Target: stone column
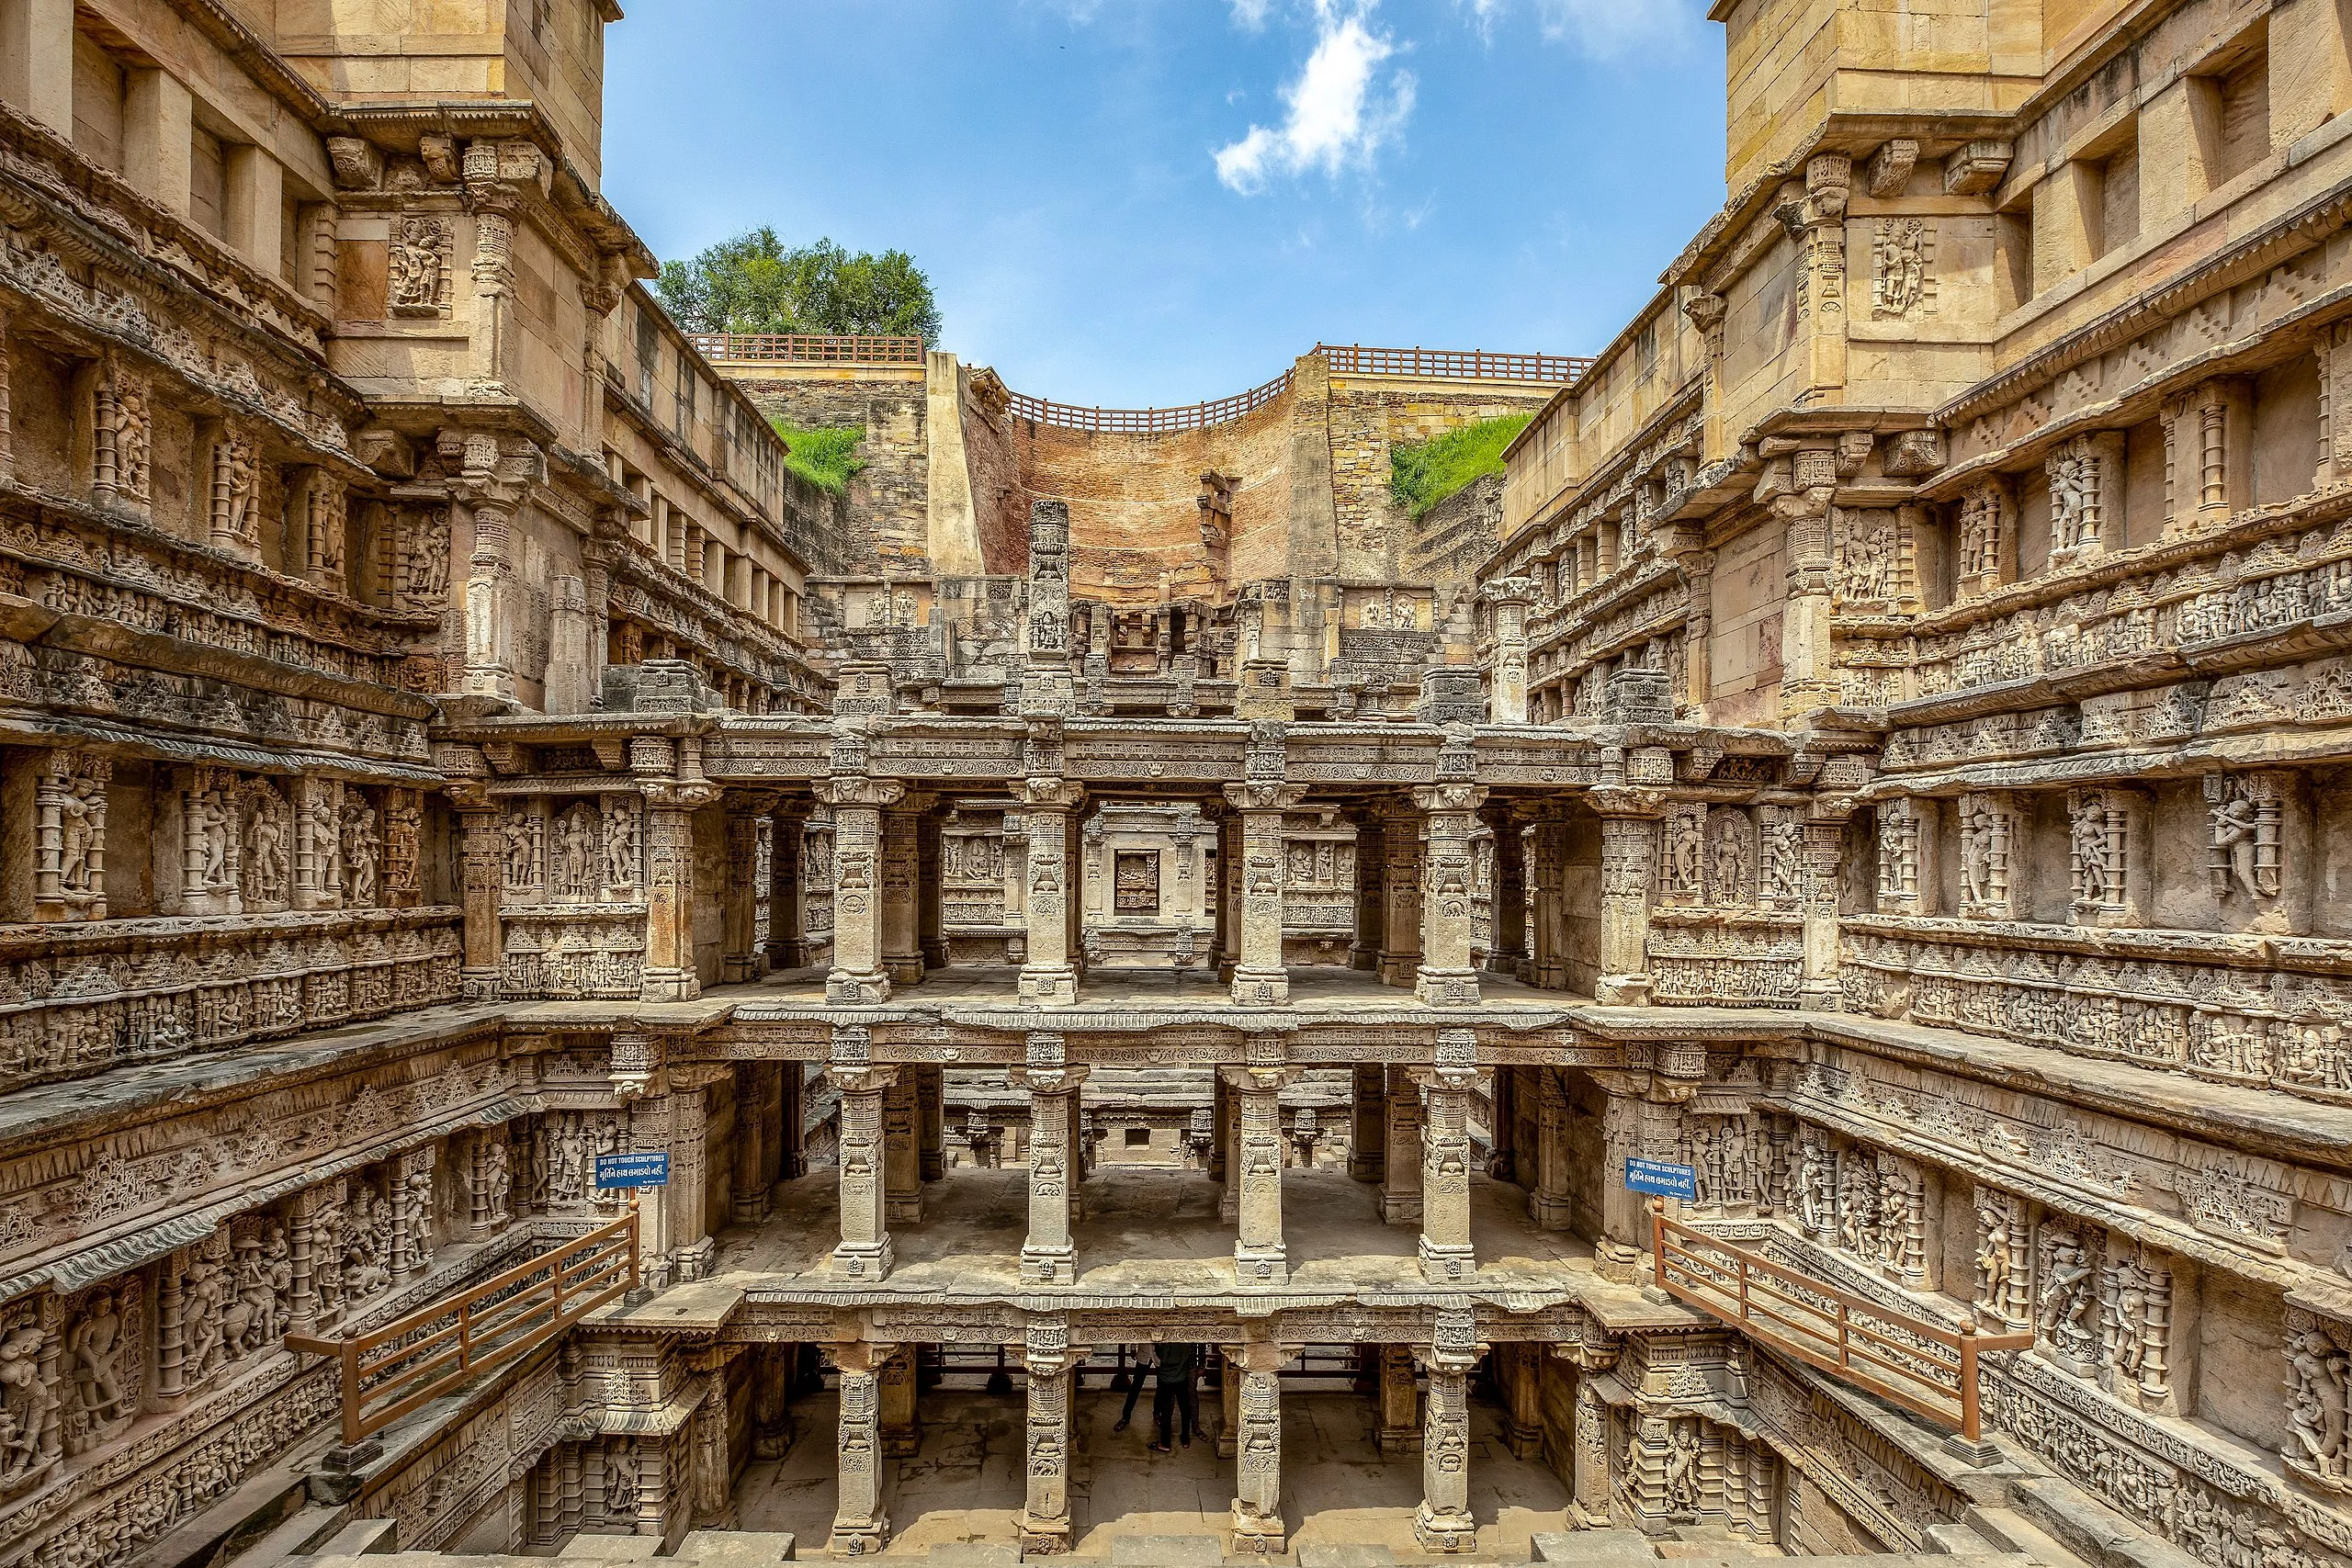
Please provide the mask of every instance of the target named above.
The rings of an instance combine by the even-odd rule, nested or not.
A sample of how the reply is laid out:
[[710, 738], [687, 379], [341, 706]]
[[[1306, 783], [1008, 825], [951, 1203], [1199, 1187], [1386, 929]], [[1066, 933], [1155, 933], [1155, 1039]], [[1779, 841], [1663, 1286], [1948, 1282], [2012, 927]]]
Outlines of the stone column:
[[1540, 1229], [1552, 1232], [1566, 1231], [1571, 1225], [1569, 1125], [1570, 1107], [1559, 1068], [1546, 1066], [1532, 1069], [1536, 1075], [1538, 1141], [1530, 1191], [1530, 1218]]
[[734, 1156], [729, 1203], [732, 1220], [740, 1224], [758, 1223], [767, 1217], [776, 1159], [777, 1139], [777, 1085], [779, 1063], [738, 1063], [734, 1068], [735, 1082]]
[[1077, 1165], [1074, 1145], [1080, 1091], [1088, 1069], [1052, 1064], [1016, 1070], [1015, 1078], [1028, 1089], [1031, 1099], [1030, 1139], [1028, 1167], [1029, 1223], [1019, 1265], [1023, 1284], [1074, 1284], [1075, 1278], [1071, 1224], [1072, 1174]]
[[832, 809], [834, 831], [832, 965], [827, 979], [827, 1002], [851, 1005], [886, 1001], [890, 994], [890, 978], [883, 967], [877, 872], [882, 808], [898, 801], [905, 791], [897, 781], [835, 775], [815, 784], [818, 798]]
[[1800, 1006], [1808, 1011], [1841, 1011], [1844, 1002], [1839, 969], [1838, 908], [1845, 812], [1841, 807], [1836, 815], [1824, 819], [1810, 818], [1803, 822], [1803, 972], [1800, 987]]
[[1482, 585], [1479, 595], [1492, 606], [1494, 616], [1493, 664], [1489, 682], [1490, 723], [1520, 725], [1528, 721], [1528, 638], [1527, 612], [1533, 596], [1533, 584], [1523, 576], [1491, 581]]
[[898, 1068], [865, 1066], [834, 1066], [828, 1070], [841, 1096], [839, 1175], [840, 1241], [832, 1256], [833, 1273], [870, 1283], [885, 1279], [892, 1265], [892, 1251], [884, 1201], [884, 1096], [897, 1079]]
[[505, 866], [501, 824], [503, 813], [480, 785], [453, 786], [448, 796], [459, 818], [463, 914], [460, 984], [463, 996], [469, 1001], [488, 1001], [497, 998], [503, 965], [503, 925], [500, 909]]
[[[681, 747], [675, 781], [647, 778], [643, 785], [646, 812], [647, 878], [647, 942], [639, 999], [647, 1001], [688, 1001], [700, 995], [693, 926], [695, 902], [692, 812], [717, 797], [717, 791], [700, 777], [698, 756]], [[639, 760], [632, 745], [632, 765]]]
[[916, 1075], [919, 1119], [918, 1127], [918, 1157], [920, 1180], [928, 1183], [944, 1179], [944, 1068], [934, 1066], [919, 1068]]
[[1350, 952], [1350, 966], [1355, 970], [1377, 973], [1385, 940], [1385, 855], [1383, 818], [1376, 807], [1368, 805], [1351, 815], [1356, 829], [1357, 908], [1353, 940]]
[[1232, 1132], [1232, 1115], [1229, 1092], [1221, 1075], [1212, 1077], [1211, 1144], [1208, 1157], [1208, 1174], [1211, 1179], [1227, 1186], [1225, 1219], [1233, 1219], [1229, 1155]]
[[1280, 1091], [1296, 1074], [1279, 1067], [1250, 1066], [1221, 1069], [1235, 1096], [1238, 1172], [1237, 1205], [1238, 1234], [1234, 1250], [1237, 1282], [1241, 1288], [1278, 1286], [1287, 1280], [1286, 1254], [1283, 1235], [1282, 1186], [1283, 1151], [1279, 1102]]
[[[1587, 1522], [1596, 1528], [1605, 1528], [1610, 1517], [1609, 1426], [1608, 1405], [1591, 1382], [1590, 1370], [1580, 1365], [1574, 1404], [1574, 1439], [1572, 1491], [1575, 1506]], [[1555, 1347], [1555, 1354], [1566, 1348]]]
[[[1289, 1355], [1280, 1344], [1251, 1342], [1239, 1347], [1236, 1490], [1232, 1509], [1232, 1551], [1236, 1556], [1275, 1555], [1285, 1551], [1281, 1505], [1281, 1414], [1278, 1370]], [[1228, 1359], [1225, 1376], [1237, 1377], [1235, 1362]]]
[[1540, 806], [1531, 808], [1532, 822], [1528, 830], [1529, 931], [1530, 958], [1527, 978], [1539, 988], [1560, 989], [1566, 987], [1566, 912], [1565, 904], [1566, 823], [1557, 806]]
[[726, 803], [727, 879], [721, 890], [723, 936], [721, 981], [730, 984], [756, 981], [766, 972], [767, 956], [757, 945], [757, 903], [763, 892], [756, 877], [759, 831], [763, 819], [773, 807], [773, 796], [736, 799], [731, 795]]
[[1420, 962], [1422, 878], [1422, 825], [1418, 812], [1398, 805], [1384, 814], [1383, 839], [1385, 859], [1383, 884], [1385, 897], [1384, 943], [1377, 972], [1383, 984], [1400, 987], [1414, 985]]
[[1467, 1103], [1476, 1073], [1444, 1068], [1431, 1070], [1415, 1069], [1414, 1076], [1427, 1088], [1421, 1153], [1421, 1230], [1418, 1251], [1423, 1278], [1433, 1283], [1461, 1282], [1476, 1274], [1476, 1267], [1470, 1231], [1469, 1168], [1471, 1146], [1467, 1125]]
[[1608, 788], [1593, 790], [1589, 798], [1600, 818], [1600, 973], [1595, 998], [1603, 1005], [1643, 1006], [1649, 1001], [1651, 981], [1647, 970], [1646, 948], [1659, 802], [1649, 791]]
[[1422, 1002], [1434, 1007], [1475, 1007], [1480, 1000], [1478, 976], [1473, 964], [1472, 874], [1472, 831], [1487, 790], [1474, 784], [1449, 782], [1414, 790], [1415, 802], [1424, 815], [1427, 829], [1423, 953], [1415, 976], [1416, 995]]
[[781, 1136], [777, 1171], [779, 1180], [790, 1180], [807, 1174], [808, 1167], [805, 1145], [806, 1094], [806, 1075], [804, 1064], [795, 1061], [781, 1065], [779, 1124]]
[[788, 1412], [795, 1360], [799, 1348], [792, 1343], [769, 1343], [753, 1347], [751, 1422], [753, 1457], [769, 1461], [784, 1457], [791, 1446], [793, 1432]]
[[1525, 1341], [1497, 1345], [1494, 1351], [1508, 1413], [1504, 1438], [1514, 1457], [1528, 1461], [1539, 1461], [1543, 1455], [1544, 1422], [1542, 1404], [1544, 1346]]
[[907, 794], [882, 812], [879, 852], [881, 965], [895, 987], [914, 985], [921, 982], [924, 969], [919, 902], [922, 879], [920, 855], [922, 820], [936, 798], [929, 794]]
[[1265, 1007], [1284, 1006], [1290, 998], [1282, 948], [1284, 813], [1305, 798], [1305, 785], [1254, 782], [1226, 787], [1226, 797], [1241, 818], [1242, 859], [1239, 952], [1231, 984], [1232, 999], [1238, 1005]]
[[1027, 840], [1026, 956], [1017, 979], [1021, 1001], [1031, 1006], [1069, 1006], [1076, 1003], [1078, 978], [1069, 931], [1072, 903], [1073, 862], [1069, 846], [1072, 818], [1083, 797], [1082, 786], [1057, 777], [1032, 776], [1023, 782], [1023, 820]]
[[1646, 1199], [1625, 1190], [1623, 1173], [1627, 1158], [1679, 1161], [1682, 1154], [1681, 1106], [1696, 1093], [1696, 1083], [1674, 1081], [1654, 1074], [1609, 1070], [1593, 1073], [1608, 1095], [1602, 1123], [1602, 1236], [1596, 1251], [1602, 1274], [1611, 1279], [1633, 1279], [1651, 1241]]
[[1218, 1459], [1235, 1459], [1238, 1452], [1240, 1371], [1238, 1368], [1239, 1346], [1220, 1346], [1219, 1394], [1219, 1416], [1216, 1452]]
[[1412, 1347], [1403, 1344], [1380, 1345], [1375, 1442], [1381, 1454], [1419, 1451], [1423, 1445], [1417, 1360]]
[[949, 951], [944, 925], [943, 820], [936, 811], [923, 817], [918, 833], [917, 919], [921, 953], [927, 971], [947, 967]]
[[913, 1457], [919, 1450], [919, 1347], [910, 1345], [897, 1347], [891, 1356], [876, 1369], [879, 1451], [887, 1458]]
[[1373, 1183], [1382, 1179], [1386, 1154], [1386, 1093], [1385, 1067], [1378, 1064], [1357, 1064], [1353, 1069], [1351, 1136], [1349, 1169], [1351, 1179]]
[[1423, 1453], [1424, 1498], [1415, 1515], [1415, 1534], [1423, 1551], [1434, 1554], [1460, 1554], [1476, 1551], [1477, 1528], [1468, 1507], [1469, 1417], [1467, 1404], [1467, 1375], [1477, 1357], [1475, 1340], [1466, 1346], [1449, 1342], [1449, 1319], [1462, 1318], [1465, 1333], [1470, 1313], [1441, 1308], [1437, 1345], [1420, 1354], [1429, 1377]]
[[1526, 871], [1521, 823], [1518, 813], [1507, 803], [1490, 802], [1483, 814], [1492, 834], [1493, 862], [1489, 918], [1490, 949], [1485, 967], [1492, 974], [1523, 979], [1528, 955], [1526, 923]]
[[919, 1141], [920, 1124], [919, 1091], [916, 1077], [922, 1068], [899, 1068], [883, 1097], [882, 1109], [884, 1198], [885, 1217], [891, 1225], [919, 1223], [922, 1216]]
[[707, 1085], [732, 1073], [731, 1066], [721, 1062], [671, 1066], [663, 1075], [668, 1089], [670, 1184], [662, 1191], [668, 1217], [666, 1230], [674, 1279], [690, 1281], [707, 1278], [716, 1257], [716, 1241], [707, 1232]]
[[805, 918], [802, 897], [802, 851], [806, 829], [806, 810], [786, 807], [772, 816], [769, 898], [769, 931], [765, 960], [771, 972], [797, 968], [806, 962]]
[[825, 1347], [825, 1353], [839, 1370], [840, 1401], [839, 1406], [836, 1511], [828, 1548], [835, 1557], [879, 1555], [890, 1537], [890, 1525], [882, 1506], [878, 1369], [894, 1351], [891, 1346], [859, 1342]]
[[1022, 1556], [1061, 1554], [1069, 1549], [1072, 1529], [1069, 1478], [1071, 1462], [1071, 1404], [1078, 1353], [1069, 1345], [1067, 1322], [1058, 1316], [1033, 1316], [1024, 1331], [1023, 1359], [1027, 1379], [1024, 1443], [1024, 1506], [1016, 1521]]
[[1381, 1207], [1383, 1221], [1392, 1224], [1418, 1224], [1421, 1218], [1422, 1128], [1423, 1111], [1419, 1088], [1407, 1066], [1392, 1064], [1386, 1068], [1385, 1136]]
[[[469, 507], [452, 508], [470, 514], [471, 544], [464, 589], [464, 662], [458, 688], [464, 694], [513, 699], [516, 682], [508, 655], [517, 630], [513, 625], [514, 591], [511, 533], [515, 501], [481, 493]], [[486, 448], [485, 466], [497, 461], [497, 436], [473, 434], [463, 441], [468, 468], [472, 468], [477, 452]]]

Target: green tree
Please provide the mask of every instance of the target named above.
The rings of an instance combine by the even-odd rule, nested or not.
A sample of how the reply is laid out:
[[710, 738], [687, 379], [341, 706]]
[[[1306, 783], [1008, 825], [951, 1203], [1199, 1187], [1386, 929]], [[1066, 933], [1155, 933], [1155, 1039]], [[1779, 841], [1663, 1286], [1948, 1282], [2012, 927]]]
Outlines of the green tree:
[[714, 245], [690, 260], [665, 263], [656, 287], [662, 303], [675, 321], [688, 331], [769, 333], [908, 335], [936, 343], [942, 325], [928, 277], [906, 252], [852, 253], [826, 238], [803, 247], [786, 247], [772, 228], [761, 227]]

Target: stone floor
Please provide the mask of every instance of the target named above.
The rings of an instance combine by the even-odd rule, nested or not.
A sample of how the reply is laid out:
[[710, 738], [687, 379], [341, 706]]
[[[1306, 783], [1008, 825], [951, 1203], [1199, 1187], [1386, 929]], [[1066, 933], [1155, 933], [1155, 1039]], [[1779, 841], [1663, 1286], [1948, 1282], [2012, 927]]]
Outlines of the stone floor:
[[[1072, 1227], [1080, 1291], [1193, 1294], [1234, 1289], [1232, 1222], [1218, 1219], [1219, 1185], [1202, 1174], [1175, 1168], [1099, 1168], [1081, 1188], [1085, 1217]], [[895, 1267], [884, 1288], [910, 1292], [1002, 1292], [1018, 1287], [1018, 1258], [1027, 1226], [1026, 1170], [956, 1168], [923, 1188], [924, 1219], [891, 1228]], [[1292, 1289], [1321, 1291], [1420, 1287], [1417, 1224], [1383, 1224], [1376, 1185], [1352, 1180], [1342, 1171], [1295, 1168], [1283, 1173], [1283, 1205]], [[720, 1233], [716, 1274], [752, 1289], [803, 1275], [825, 1275], [838, 1235], [838, 1173], [827, 1168], [777, 1187], [770, 1220]], [[1479, 1176], [1472, 1183], [1472, 1233], [1482, 1284], [1579, 1290], [1593, 1280], [1590, 1246], [1566, 1234], [1540, 1231], [1527, 1221], [1522, 1190]]]
[[[922, 1395], [921, 1450], [890, 1464], [884, 1496], [895, 1535], [885, 1555], [919, 1558], [935, 1545], [964, 1541], [1012, 1544], [1022, 1501], [1022, 1397], [941, 1388]], [[1218, 1394], [1203, 1390], [1204, 1416], [1213, 1430], [1169, 1457], [1148, 1453], [1148, 1391], [1127, 1432], [1113, 1432], [1125, 1395], [1091, 1388], [1079, 1399], [1071, 1479], [1074, 1554], [1107, 1559], [1113, 1539], [1125, 1536], [1224, 1536], [1229, 1525], [1233, 1461], [1217, 1459], [1213, 1433]], [[1403, 1561], [1419, 1559], [1410, 1522], [1422, 1493], [1419, 1455], [1380, 1456], [1373, 1445], [1374, 1412], [1370, 1399], [1350, 1393], [1284, 1391], [1282, 1482], [1291, 1545], [1386, 1545]], [[833, 1514], [835, 1403], [830, 1392], [795, 1405], [796, 1443], [783, 1460], [752, 1464], [736, 1490], [737, 1525], [744, 1530], [793, 1532], [805, 1557], [820, 1556]], [[1500, 1412], [1474, 1404], [1470, 1483], [1482, 1556], [1525, 1560], [1532, 1533], [1563, 1529], [1568, 1490], [1546, 1465], [1514, 1459], [1499, 1439]]]

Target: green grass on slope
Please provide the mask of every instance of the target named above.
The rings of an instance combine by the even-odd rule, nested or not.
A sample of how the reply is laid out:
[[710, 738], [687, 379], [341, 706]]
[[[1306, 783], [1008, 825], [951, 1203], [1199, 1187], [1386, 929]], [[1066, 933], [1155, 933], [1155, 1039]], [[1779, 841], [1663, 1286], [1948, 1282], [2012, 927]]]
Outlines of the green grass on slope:
[[867, 465], [856, 450], [866, 435], [864, 426], [797, 428], [779, 420], [772, 423], [789, 448], [785, 466], [799, 476], [832, 494], [842, 494], [850, 479]]
[[1522, 413], [1490, 419], [1452, 431], [1423, 444], [1393, 446], [1391, 491], [1396, 501], [1414, 520], [1482, 475], [1503, 473], [1502, 449], [1529, 423], [1532, 415]]

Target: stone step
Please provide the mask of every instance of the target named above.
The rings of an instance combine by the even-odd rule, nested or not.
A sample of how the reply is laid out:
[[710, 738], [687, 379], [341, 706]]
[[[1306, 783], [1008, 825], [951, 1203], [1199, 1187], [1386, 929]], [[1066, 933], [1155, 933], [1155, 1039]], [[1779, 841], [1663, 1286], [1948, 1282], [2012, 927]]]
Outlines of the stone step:
[[[673, 1561], [683, 1564], [691, 1562], [704, 1568], [771, 1568], [775, 1564], [797, 1560], [797, 1542], [793, 1533], [699, 1529], [687, 1534], [679, 1545]], [[1007, 1565], [1016, 1560], [1008, 1557]]]
[[1223, 1541], [1216, 1536], [1119, 1536], [1111, 1540], [1111, 1568], [1222, 1568], [1226, 1555]]
[[1389, 1546], [1378, 1544], [1309, 1543], [1298, 1549], [1299, 1568], [1395, 1568], [1398, 1559]]
[[1531, 1538], [1534, 1562], [1542, 1563], [1577, 1563], [1598, 1568], [1606, 1563], [1654, 1562], [1658, 1556], [1655, 1544], [1639, 1531], [1622, 1528], [1539, 1533]]
[[935, 1544], [929, 1549], [927, 1562], [934, 1568], [1016, 1568], [1023, 1560], [1019, 1546], [1011, 1543], [960, 1541]]
[[2018, 1480], [2009, 1487], [2016, 1509], [2076, 1557], [2097, 1568], [2200, 1568], [2196, 1558], [2094, 1499], [2066, 1481], [2054, 1476]]
[[2086, 1568], [2086, 1561], [2016, 1508], [1996, 1506], [1971, 1507], [1960, 1529], [1998, 1551], [2021, 1553], [2046, 1568]]

